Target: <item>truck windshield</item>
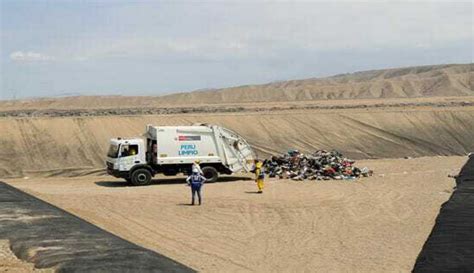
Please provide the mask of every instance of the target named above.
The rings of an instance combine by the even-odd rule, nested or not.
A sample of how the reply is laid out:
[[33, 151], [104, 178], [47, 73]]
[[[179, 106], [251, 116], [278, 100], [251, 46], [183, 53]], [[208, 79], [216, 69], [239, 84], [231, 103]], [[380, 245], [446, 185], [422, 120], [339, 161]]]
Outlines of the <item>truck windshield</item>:
[[107, 156], [111, 158], [116, 158], [118, 157], [119, 145], [115, 144], [111, 144], [108, 151]]

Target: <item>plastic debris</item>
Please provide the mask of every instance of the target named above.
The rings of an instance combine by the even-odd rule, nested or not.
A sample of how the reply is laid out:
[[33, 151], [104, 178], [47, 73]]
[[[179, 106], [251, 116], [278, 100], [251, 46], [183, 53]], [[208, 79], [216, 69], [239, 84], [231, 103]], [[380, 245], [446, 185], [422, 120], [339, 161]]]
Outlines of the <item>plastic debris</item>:
[[282, 179], [290, 179], [298, 181], [311, 180], [354, 180], [360, 177], [367, 177], [373, 175], [373, 171], [366, 167], [361, 169], [353, 165], [355, 161], [347, 158], [337, 151], [330, 151], [320, 150], [308, 155], [301, 153], [297, 150], [289, 150], [287, 153], [280, 156], [273, 156], [264, 162], [265, 171], [269, 177], [278, 177]]

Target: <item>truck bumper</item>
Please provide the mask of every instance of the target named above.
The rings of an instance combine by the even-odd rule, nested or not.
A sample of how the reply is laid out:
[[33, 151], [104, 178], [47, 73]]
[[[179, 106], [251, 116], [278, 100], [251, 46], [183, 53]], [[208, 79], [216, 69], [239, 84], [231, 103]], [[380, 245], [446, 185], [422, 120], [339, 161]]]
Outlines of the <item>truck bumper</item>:
[[129, 174], [128, 172], [124, 172], [109, 168], [107, 168], [107, 172], [108, 174], [118, 178], [123, 178], [127, 179], [129, 178]]

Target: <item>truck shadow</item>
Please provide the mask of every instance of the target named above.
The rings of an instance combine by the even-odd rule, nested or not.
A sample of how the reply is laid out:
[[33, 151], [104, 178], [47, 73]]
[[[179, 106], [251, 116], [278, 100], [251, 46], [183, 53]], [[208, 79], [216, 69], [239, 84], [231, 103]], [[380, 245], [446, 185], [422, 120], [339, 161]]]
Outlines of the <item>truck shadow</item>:
[[[149, 186], [168, 185], [178, 184], [182, 184], [186, 183], [186, 177], [180, 178], [171, 178], [157, 179], [153, 179]], [[136, 187], [123, 180], [116, 180], [114, 181], [98, 181], [94, 182], [96, 185], [104, 187], [113, 187], [111, 188], [120, 187]], [[224, 177], [220, 177], [218, 181], [214, 183], [208, 183], [213, 184], [231, 182], [242, 181], [253, 180], [252, 178], [248, 177], [225, 176]], [[139, 187], [145, 187], [143, 186], [136, 186]]]

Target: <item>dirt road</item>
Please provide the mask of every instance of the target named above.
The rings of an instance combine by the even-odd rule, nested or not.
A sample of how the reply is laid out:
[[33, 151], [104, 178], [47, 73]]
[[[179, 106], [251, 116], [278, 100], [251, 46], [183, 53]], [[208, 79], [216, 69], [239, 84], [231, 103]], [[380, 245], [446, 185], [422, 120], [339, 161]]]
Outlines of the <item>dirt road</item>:
[[394, 159], [359, 161], [358, 166], [368, 166], [375, 170], [375, 176], [354, 182], [335, 181], [313, 182], [302, 182], [275, 180], [268, 181], [263, 195], [254, 194], [256, 186], [250, 178], [228, 178], [226, 182], [204, 185], [204, 206], [189, 206], [189, 190], [180, 179], [157, 180], [153, 185], [145, 187], [130, 187], [119, 180], [107, 177], [14, 179], [7, 182], [71, 212], [115, 234], [158, 252], [203, 272], [329, 272], [406, 272], [410, 271], [421, 248], [432, 228], [441, 204], [449, 198], [455, 182], [446, 175], [457, 172], [465, 161], [466, 157], [433, 157], [413, 159]]

